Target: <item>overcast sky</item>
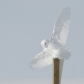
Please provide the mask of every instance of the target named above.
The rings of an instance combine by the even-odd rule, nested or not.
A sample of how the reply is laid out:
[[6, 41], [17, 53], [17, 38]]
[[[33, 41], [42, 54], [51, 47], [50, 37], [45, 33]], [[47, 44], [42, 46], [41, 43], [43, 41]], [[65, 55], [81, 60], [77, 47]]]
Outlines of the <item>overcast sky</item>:
[[63, 77], [84, 77], [84, 0], [0, 0], [0, 77], [1, 79], [6, 78], [28, 78], [35, 77], [39, 78], [41, 77], [52, 78], [52, 65], [51, 65], [39, 70], [31, 70], [28, 66], [28, 64], [35, 56], [36, 55], [42, 51], [41, 41], [44, 39], [49, 39], [52, 33], [54, 25], [54, 23], [60, 12], [65, 6], [69, 6], [71, 9], [71, 20], [69, 33], [67, 41], [67, 46], [70, 48], [71, 52], [71, 58], [64, 63], [63, 73]]

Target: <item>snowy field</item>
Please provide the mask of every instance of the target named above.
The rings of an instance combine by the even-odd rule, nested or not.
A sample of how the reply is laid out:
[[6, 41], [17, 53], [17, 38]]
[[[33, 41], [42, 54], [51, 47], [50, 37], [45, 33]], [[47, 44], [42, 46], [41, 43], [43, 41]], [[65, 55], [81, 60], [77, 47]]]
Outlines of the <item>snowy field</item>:
[[[49, 79], [45, 78], [43, 79], [37, 78], [39, 79], [7, 79], [9, 80], [6, 79], [2, 80], [4, 79], [0, 80], [0, 84], [52, 84], [52, 79], [47, 78]], [[61, 84], [84, 84], [84, 78], [72, 78], [74, 79], [69, 78], [65, 79], [67, 78], [63, 78]]]

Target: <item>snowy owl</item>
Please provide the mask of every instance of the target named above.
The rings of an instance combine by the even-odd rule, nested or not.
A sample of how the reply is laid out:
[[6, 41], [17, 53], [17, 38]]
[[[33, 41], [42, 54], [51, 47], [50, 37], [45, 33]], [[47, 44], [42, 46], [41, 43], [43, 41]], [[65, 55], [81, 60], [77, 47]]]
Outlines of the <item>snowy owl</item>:
[[42, 48], [43, 46], [43, 51], [36, 56], [30, 63], [30, 65], [29, 63], [30, 68], [37, 69], [39, 69], [51, 64], [52, 63], [52, 59], [55, 58], [64, 59], [68, 59], [69, 58], [71, 54], [69, 49], [66, 45], [66, 42], [69, 30], [70, 18], [70, 8], [69, 7], [65, 7], [60, 13], [58, 17], [55, 22], [53, 32], [50, 39], [48, 40], [44, 40], [41, 42]]

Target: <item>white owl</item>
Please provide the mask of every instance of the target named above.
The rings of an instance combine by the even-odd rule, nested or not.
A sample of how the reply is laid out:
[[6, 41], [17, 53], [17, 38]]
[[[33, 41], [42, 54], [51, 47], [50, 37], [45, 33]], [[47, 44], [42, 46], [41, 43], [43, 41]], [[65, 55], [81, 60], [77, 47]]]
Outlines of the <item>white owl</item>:
[[70, 8], [69, 7], [65, 7], [60, 13], [55, 23], [53, 32], [50, 39], [48, 40], [44, 40], [41, 42], [42, 48], [43, 46], [43, 51], [39, 54], [30, 62], [29, 66], [34, 69], [38, 69], [47, 66], [45, 65], [50, 65], [52, 63], [52, 59], [55, 58], [64, 59], [68, 59], [69, 58], [71, 54], [69, 49], [66, 45], [66, 42], [69, 30], [70, 18]]

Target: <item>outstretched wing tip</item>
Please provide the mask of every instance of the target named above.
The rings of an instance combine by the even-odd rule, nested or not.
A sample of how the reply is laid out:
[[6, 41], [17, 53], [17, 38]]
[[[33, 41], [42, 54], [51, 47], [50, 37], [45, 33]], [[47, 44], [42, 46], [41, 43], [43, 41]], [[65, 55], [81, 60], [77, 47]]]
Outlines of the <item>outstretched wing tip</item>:
[[70, 18], [71, 11], [71, 8], [66, 6], [66, 7], [63, 8], [58, 17], [55, 21], [54, 28], [53, 32], [51, 36], [50, 41], [52, 41], [56, 43], [57, 42], [61, 43], [63, 45], [67, 44], [66, 43], [66, 41], [68, 34], [69, 29], [68, 31], [69, 27], [70, 21], [71, 16]]
[[30, 62], [29, 67], [35, 69], [40, 69], [46, 66], [51, 64], [52, 62], [53, 54], [52, 56], [52, 51], [48, 50], [44, 50], [39, 54]]

